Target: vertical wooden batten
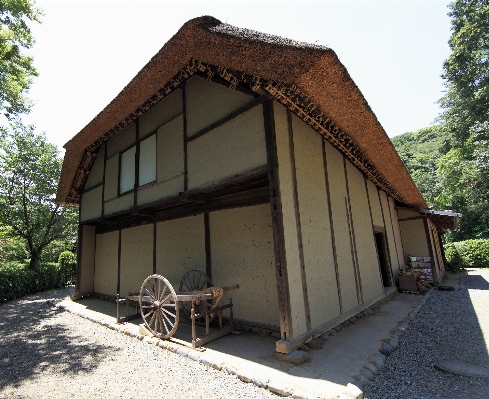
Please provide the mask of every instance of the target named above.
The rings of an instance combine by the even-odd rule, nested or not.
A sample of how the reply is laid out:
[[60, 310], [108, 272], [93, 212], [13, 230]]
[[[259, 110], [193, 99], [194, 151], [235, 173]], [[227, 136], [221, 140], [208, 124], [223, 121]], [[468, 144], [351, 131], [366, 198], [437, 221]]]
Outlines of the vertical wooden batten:
[[120, 295], [120, 286], [121, 278], [120, 280], [121, 262], [121, 239], [122, 233], [120, 228], [119, 227], [118, 234], [118, 257], [117, 276], [117, 294]]
[[[374, 227], [374, 223], [370, 198], [368, 187], [368, 185], [366, 177], [364, 176], [365, 187], [369, 209], [370, 217], [372, 228], [372, 233], [374, 241], [375, 243], [375, 234], [376, 232]], [[380, 254], [377, 252], [383, 248], [378, 248], [376, 244], [377, 255], [377, 259], [379, 266], [379, 280], [382, 284], [383, 283], [381, 268], [381, 261]], [[382, 204], [380, 203], [381, 210], [382, 218], [383, 218], [384, 230], [385, 232], [385, 223], [384, 216], [382, 210]], [[381, 289], [383, 291], [384, 290], [384, 286], [382, 285]], [[386, 241], [387, 243], [387, 239], [385, 236]], [[380, 202], [380, 198], [379, 197], [379, 202]], [[386, 234], [383, 235], [386, 236]], [[388, 249], [387, 252], [389, 252]]]
[[153, 274], [156, 274], [156, 249], [157, 243], [156, 236], [157, 230], [156, 226], [156, 222], [153, 222]]
[[[391, 222], [391, 226], [393, 235], [394, 245], [396, 253], [397, 260], [399, 268], [400, 270], [401, 263], [400, 265], [399, 259], [398, 244], [397, 246], [396, 234], [394, 228], [393, 217], [389, 198], [387, 195], [387, 203], [389, 211], [389, 214]], [[391, 264], [391, 269], [392, 267], [392, 262]], [[391, 271], [392, 273], [392, 268]]]
[[209, 212], [205, 212], [204, 215], [204, 219], [205, 241], [205, 245], [206, 267], [206, 274], [212, 281], [212, 269], [211, 246], [210, 227], [209, 216]]
[[433, 280], [433, 284], [435, 284], [435, 280], [437, 276], [435, 273], [434, 262], [435, 261], [434, 257], [433, 248], [432, 249], [433, 243], [430, 234], [430, 229], [428, 225], [428, 221], [426, 217], [423, 218], [423, 223], [424, 225], [426, 238], [429, 252], [431, 259], [431, 267]]
[[299, 200], [297, 182], [295, 158], [294, 137], [292, 122], [292, 114], [290, 110], [287, 110], [287, 118], [289, 138], [290, 160], [291, 165], [294, 201], [294, 207], [296, 223], [297, 241], [299, 252], [300, 266], [302, 285], [304, 305], [304, 309], [306, 316], [306, 321], [307, 331], [311, 331], [311, 318], [308, 294], [307, 289], [307, 283], [302, 238], [301, 215], [300, 217]]
[[343, 308], [341, 292], [339, 273], [338, 262], [337, 256], [336, 243], [332, 210], [330, 191], [327, 156], [326, 155], [325, 139], [323, 137], [322, 142], [322, 149], [323, 159], [325, 178], [326, 194], [327, 198], [328, 208], [330, 223], [332, 246], [333, 254], [337, 287], [339, 303], [340, 310], [340, 314], [343, 313]]
[[361, 279], [358, 261], [358, 257], [356, 245], [355, 235], [355, 231], [353, 223], [353, 217], [351, 209], [350, 195], [349, 182], [347, 170], [346, 160], [347, 159], [343, 158], [343, 163], [345, 176], [347, 197], [345, 199], [345, 203], [347, 215], [349, 232], [350, 236], [350, 241], [352, 252], [352, 256], [353, 264], [355, 272], [355, 281], [357, 289], [357, 296], [359, 304], [363, 303], [363, 297]]
[[274, 243], [274, 254], [280, 318], [281, 339], [286, 340], [293, 336], [290, 302], [284, 239], [284, 231], [282, 210], [279, 187], [278, 162], [273, 105], [273, 103], [270, 99], [263, 104], [268, 171], [270, 195], [271, 216], [272, 228]]
[[188, 145], [187, 122], [187, 117], [186, 94], [186, 85], [184, 82], [182, 89], [183, 116], [183, 123], [184, 127], [183, 132], [184, 154], [184, 191], [186, 192], [188, 189]]
[[77, 256], [77, 261], [76, 278], [75, 291], [75, 295], [80, 293], [81, 279], [82, 254], [83, 246], [82, 247], [83, 239], [83, 225], [79, 224], [78, 229], [78, 235]]

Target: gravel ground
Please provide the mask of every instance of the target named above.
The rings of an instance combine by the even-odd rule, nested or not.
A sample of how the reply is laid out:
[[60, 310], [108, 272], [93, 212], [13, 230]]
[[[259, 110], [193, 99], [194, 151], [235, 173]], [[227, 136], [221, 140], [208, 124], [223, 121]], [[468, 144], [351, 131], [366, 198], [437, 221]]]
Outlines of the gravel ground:
[[53, 307], [49, 299], [60, 299], [67, 294], [68, 290], [52, 292], [46, 292], [9, 302], [0, 306], [0, 398], [139, 398], [143, 397], [164, 398], [278, 398], [275, 394], [251, 384], [244, 383], [235, 376], [214, 369], [172, 352], [140, 341]]
[[489, 398], [489, 379], [465, 377], [439, 371], [432, 366], [438, 361], [452, 359], [489, 368], [489, 269], [475, 269], [462, 277], [460, 288], [450, 292], [434, 290], [418, 314], [415, 320], [410, 323], [405, 333], [401, 338], [399, 346], [388, 358], [385, 364], [372, 384], [364, 390], [365, 398], [372, 399], [403, 398], [441, 398], [466, 399]]

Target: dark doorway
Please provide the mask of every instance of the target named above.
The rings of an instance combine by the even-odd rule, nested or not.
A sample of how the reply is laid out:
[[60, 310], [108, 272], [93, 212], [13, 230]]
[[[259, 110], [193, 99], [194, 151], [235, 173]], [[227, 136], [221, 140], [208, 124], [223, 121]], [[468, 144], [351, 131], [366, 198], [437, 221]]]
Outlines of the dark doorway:
[[379, 261], [379, 265], [384, 288], [385, 287], [390, 287], [392, 284], [391, 279], [391, 275], [388, 258], [387, 259], [387, 254], [384, 234], [381, 232], [377, 232], [373, 235], [375, 235], [375, 242]]

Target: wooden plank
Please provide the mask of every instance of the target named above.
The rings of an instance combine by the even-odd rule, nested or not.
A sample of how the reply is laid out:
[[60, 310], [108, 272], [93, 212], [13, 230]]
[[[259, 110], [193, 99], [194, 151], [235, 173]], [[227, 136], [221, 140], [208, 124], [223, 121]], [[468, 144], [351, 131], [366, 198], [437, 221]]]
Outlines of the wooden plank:
[[233, 330], [233, 326], [227, 326], [220, 330], [218, 330], [207, 335], [203, 337], [198, 337], [194, 340], [192, 340], [192, 345], [194, 348], [200, 346], [204, 345], [209, 342], [213, 341], [221, 337], [232, 333], [234, 329]]
[[307, 287], [307, 282], [305, 266], [304, 255], [302, 240], [302, 236], [301, 219], [299, 205], [298, 189], [296, 172], [295, 157], [294, 136], [292, 124], [292, 115], [290, 110], [287, 110], [287, 116], [289, 139], [290, 160], [292, 175], [294, 208], [296, 223], [297, 240], [299, 252], [300, 269], [301, 277], [304, 306], [304, 310], [306, 317], [306, 327], [308, 331], [311, 330], [311, 319], [310, 310]]
[[281, 335], [283, 340], [293, 335], [290, 305], [290, 299], [288, 283], [287, 266], [285, 252], [284, 233], [282, 207], [280, 197], [278, 160], [276, 144], [276, 138], [273, 107], [273, 102], [270, 100], [263, 105], [268, 170], [269, 190], [269, 194], [271, 210], [271, 217], [274, 246], [274, 254], [276, 274], [276, 278], [279, 306]]

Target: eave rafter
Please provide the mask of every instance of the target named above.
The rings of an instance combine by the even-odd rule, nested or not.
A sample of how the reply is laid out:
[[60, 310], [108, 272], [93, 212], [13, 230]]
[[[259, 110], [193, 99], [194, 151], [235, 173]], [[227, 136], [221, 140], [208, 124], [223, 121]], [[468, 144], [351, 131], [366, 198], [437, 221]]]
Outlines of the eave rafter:
[[296, 86], [268, 80], [252, 75], [231, 70], [227, 68], [212, 65], [191, 59], [170, 81], [142, 105], [127, 117], [86, 148], [74, 177], [66, 200], [67, 204], [79, 204], [82, 191], [101, 145], [138, 118], [184, 83], [189, 78], [198, 73], [211, 81], [215, 76], [229, 82], [229, 88], [234, 90], [240, 85], [245, 86], [256, 92], [268, 92], [276, 100], [289, 109], [302, 120], [322, 135], [335, 147], [340, 151], [373, 182], [401, 204], [407, 204], [406, 200], [392, 187], [346, 133], [341, 130], [336, 124], [315, 106]]

